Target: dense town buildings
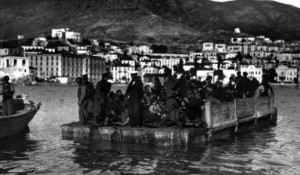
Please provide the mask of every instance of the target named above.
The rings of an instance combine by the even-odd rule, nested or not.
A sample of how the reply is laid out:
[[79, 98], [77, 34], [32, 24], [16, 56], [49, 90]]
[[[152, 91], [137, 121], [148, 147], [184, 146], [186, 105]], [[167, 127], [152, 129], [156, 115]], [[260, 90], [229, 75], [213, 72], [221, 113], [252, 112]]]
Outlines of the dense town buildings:
[[[71, 31], [67, 28], [53, 29], [51, 32], [51, 38], [47, 37], [36, 37], [29, 42], [23, 43], [14, 48], [0, 48], [1, 66], [6, 64], [17, 61], [17, 65], [21, 64], [27, 72], [26, 76], [35, 76], [39, 79], [43, 79], [47, 80], [59, 77], [65, 77], [73, 80], [80, 75], [87, 74], [91, 81], [95, 83], [101, 79], [101, 75], [108, 71], [111, 75], [111, 81], [118, 83], [129, 82], [131, 71], [137, 71], [143, 80], [151, 80], [156, 76], [162, 79], [164, 70], [166, 67], [171, 69], [173, 73], [181, 74], [185, 71], [191, 74], [193, 78], [205, 79], [209, 75], [215, 76], [214, 81], [218, 79], [214, 71], [221, 70], [227, 79], [238, 71], [247, 72], [250, 78], [255, 78], [260, 82], [262, 79], [262, 75], [272, 68], [277, 75], [274, 81], [290, 83], [297, 79], [297, 68], [299, 64], [300, 56], [300, 44], [297, 42], [286, 42], [283, 40], [277, 40], [273, 42], [268, 38], [264, 36], [251, 37], [253, 36], [232, 38], [230, 43], [224, 43], [204, 42], [198, 50], [187, 53], [154, 53], [150, 46], [108, 42], [101, 42], [94, 40], [84, 43], [82, 35], [78, 32]], [[18, 60], [28, 60], [28, 65], [23, 66]], [[8, 69], [2, 69], [2, 74], [9, 73]], [[14, 60], [9, 63], [2, 60]]]

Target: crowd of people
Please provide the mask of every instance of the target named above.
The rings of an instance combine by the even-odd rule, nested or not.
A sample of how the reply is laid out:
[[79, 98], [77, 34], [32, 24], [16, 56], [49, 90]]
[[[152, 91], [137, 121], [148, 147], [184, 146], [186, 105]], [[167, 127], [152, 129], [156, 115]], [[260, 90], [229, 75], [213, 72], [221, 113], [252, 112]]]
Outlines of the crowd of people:
[[115, 92], [111, 91], [111, 83], [108, 82], [108, 73], [102, 74], [102, 80], [98, 82], [95, 90], [93, 84], [88, 81], [88, 77], [85, 75], [76, 79], [79, 86], [78, 91], [79, 119], [80, 124], [85, 124], [88, 122], [102, 126], [113, 125], [139, 127], [144, 126], [154, 127], [163, 126], [201, 126], [205, 125], [202, 116], [204, 105], [207, 100], [213, 103], [231, 101], [237, 98], [247, 98], [255, 95], [266, 96], [270, 93], [274, 94], [266, 76], [264, 74], [262, 83], [259, 83], [256, 78], [248, 78], [246, 71], [241, 76], [241, 72], [231, 76], [228, 83], [224, 86], [222, 80], [218, 80], [212, 84], [212, 76], [209, 76], [203, 81], [192, 79], [189, 74], [182, 74], [179, 79], [176, 74], [172, 74], [171, 70], [165, 69], [165, 75], [164, 84], [162, 85], [158, 77], [155, 78], [153, 87], [146, 85], [144, 86], [140, 77], [135, 73], [131, 73], [131, 80], [124, 94], [121, 89]]

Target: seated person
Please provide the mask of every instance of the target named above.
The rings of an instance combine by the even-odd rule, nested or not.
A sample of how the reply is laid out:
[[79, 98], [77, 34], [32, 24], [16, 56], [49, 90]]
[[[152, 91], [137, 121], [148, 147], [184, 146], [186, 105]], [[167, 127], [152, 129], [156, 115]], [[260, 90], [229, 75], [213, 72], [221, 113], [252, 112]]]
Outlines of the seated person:
[[196, 97], [192, 92], [188, 91], [187, 103], [186, 101], [184, 104], [185, 108], [185, 113], [189, 120], [195, 120], [199, 118], [201, 118], [202, 113], [201, 106], [205, 105], [204, 104], [204, 101], [201, 99]]
[[160, 104], [158, 99], [156, 98], [152, 98], [151, 100], [151, 104], [148, 109], [148, 111], [147, 109], [144, 115], [144, 123], [160, 123], [161, 121], [161, 117], [163, 113], [163, 108]]
[[122, 103], [118, 97], [114, 93], [110, 93], [109, 96], [109, 100], [107, 104], [106, 109], [107, 114], [106, 116], [104, 125], [106, 125], [113, 124], [117, 122], [121, 122], [121, 118], [122, 108], [121, 109]]
[[181, 106], [179, 102], [178, 101], [175, 96], [170, 96], [172, 97], [167, 98], [165, 102], [165, 111], [166, 117], [164, 117], [164, 120], [168, 122], [171, 125], [175, 125], [179, 122], [180, 118], [180, 108]]

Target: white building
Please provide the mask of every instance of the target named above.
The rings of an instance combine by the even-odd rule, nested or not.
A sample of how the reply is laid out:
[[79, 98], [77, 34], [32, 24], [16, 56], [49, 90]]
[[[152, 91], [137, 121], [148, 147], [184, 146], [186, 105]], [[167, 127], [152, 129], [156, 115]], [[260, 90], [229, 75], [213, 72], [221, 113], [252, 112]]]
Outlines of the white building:
[[184, 61], [183, 62], [183, 64], [185, 64], [185, 60], [181, 58], [174, 58], [166, 59], [168, 58], [163, 58], [159, 61], [161, 61], [161, 67], [166, 66], [172, 70], [173, 73], [174, 71], [173, 66], [174, 68], [174, 66], [179, 64], [180, 60]]
[[145, 61], [140, 61], [140, 67], [142, 68], [151, 66], [154, 64], [149, 60], [143, 60]]
[[107, 62], [111, 61], [109, 62], [111, 62], [117, 59], [118, 59], [118, 55], [117, 54], [109, 53], [105, 54], [107, 53], [96, 53], [98, 54], [93, 54], [93, 56], [96, 56], [104, 58], [106, 61]]
[[214, 43], [210, 42], [207, 42], [203, 43], [202, 51], [214, 51]]
[[4, 77], [2, 76], [8, 75], [12, 81], [17, 81], [21, 79], [23, 80], [27, 80], [28, 79], [30, 74], [29, 63], [29, 57], [8, 56], [7, 56], [3, 57], [0, 57], [0, 77]]
[[45, 47], [43, 46], [21, 46], [21, 47], [24, 51], [31, 50], [44, 50]]
[[82, 40], [82, 36], [79, 32], [69, 31], [69, 28], [63, 28], [61, 29], [52, 29], [51, 35], [53, 38], [66, 39], [71, 39], [77, 42], [81, 42]]
[[135, 60], [130, 60], [126, 59], [128, 60], [121, 60], [121, 64], [127, 64], [131, 66], [131, 67], [135, 67], [136, 64]]
[[175, 57], [184, 59], [189, 58], [189, 54], [180, 54], [166, 53], [152, 53], [148, 55], [148, 56], [152, 57], [151, 56], [155, 57], [168, 58], [173, 58]]
[[241, 32], [240, 28], [235, 28], [234, 31], [234, 33], [241, 33]]
[[91, 48], [90, 50], [91, 46], [77, 46], [75, 47], [76, 51], [76, 54], [81, 55], [90, 55], [91, 53]]
[[216, 52], [220, 53], [224, 53], [227, 52], [226, 48], [226, 44], [215, 44], [215, 48]]
[[226, 52], [225, 59], [231, 59], [236, 57], [237, 55], [237, 53], [235, 52], [228, 52], [227, 54]]
[[227, 47], [227, 51], [230, 52], [242, 52], [243, 48], [243, 46], [241, 45], [230, 45]]
[[262, 82], [262, 76], [263, 74], [262, 67], [257, 67], [253, 65], [241, 65], [240, 68], [241, 73], [243, 74], [243, 72], [247, 72], [248, 73], [248, 77], [251, 78], [255, 78], [260, 82]]
[[183, 65], [184, 72], [185, 71], [189, 71], [196, 66], [195, 65], [194, 63], [187, 63]]
[[0, 56], [5, 56], [9, 55], [10, 51], [9, 48], [0, 48]]
[[123, 83], [129, 82], [131, 78], [131, 72], [135, 70], [135, 68], [128, 65], [115, 65], [117, 66], [112, 66], [110, 69], [110, 70], [112, 74], [113, 78], [112, 82], [116, 82]]
[[20, 40], [24, 39], [24, 35], [19, 35], [17, 36], [18, 40]]
[[283, 66], [278, 66], [278, 68], [276, 68], [277, 78], [276, 76], [277, 82], [294, 82], [294, 79], [297, 78], [297, 68], [290, 68], [287, 66], [285, 66], [281, 65]]
[[65, 34], [65, 39], [70, 39], [77, 42], [81, 42], [82, 40], [82, 38], [81, 33], [72, 31], [66, 31]]
[[270, 52], [275, 51], [273, 52], [278, 52], [279, 51], [279, 47], [275, 46], [268, 46], [268, 49], [266, 49]]
[[204, 81], [207, 77], [208, 76], [212, 76], [212, 78], [214, 74], [214, 70], [212, 69], [199, 69], [201, 70], [197, 70], [196, 74], [196, 78], [199, 79], [200, 77], [201, 81]]
[[235, 70], [223, 70], [224, 79], [223, 80], [223, 85], [224, 85], [228, 84], [229, 80], [229, 79], [231, 76], [236, 77], [237, 75], [237, 71]]
[[140, 46], [128, 46], [127, 49], [128, 54], [130, 55], [134, 54], [147, 55], [151, 54], [153, 51], [154, 50], [150, 49], [150, 47], [146, 45], [142, 45]]
[[148, 67], [147, 65], [146, 67], [142, 68], [142, 72], [141, 75], [143, 82], [144, 80], [144, 75], [147, 74], [158, 74], [159, 72], [159, 68], [151, 66]]
[[61, 39], [65, 37], [65, 35], [66, 29], [64, 28], [60, 29], [52, 29], [51, 36], [53, 38], [57, 38]]
[[46, 47], [48, 43], [46, 38], [44, 37], [36, 37], [38, 38], [34, 38], [34, 40], [32, 42], [32, 46], [45, 46]]

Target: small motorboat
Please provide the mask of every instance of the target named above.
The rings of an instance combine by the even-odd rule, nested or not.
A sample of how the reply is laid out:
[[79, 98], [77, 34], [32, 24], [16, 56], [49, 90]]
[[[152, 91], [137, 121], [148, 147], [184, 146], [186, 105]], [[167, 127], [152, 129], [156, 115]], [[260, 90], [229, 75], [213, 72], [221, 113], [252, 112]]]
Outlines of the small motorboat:
[[[0, 113], [0, 139], [3, 138], [19, 133], [23, 131], [27, 128], [29, 123], [33, 118], [39, 109], [41, 105], [41, 103], [36, 104], [32, 101], [28, 101], [27, 99], [28, 95], [19, 95], [14, 98], [14, 103], [15, 115], [3, 116]], [[0, 107], [2, 112], [2, 104]]]

